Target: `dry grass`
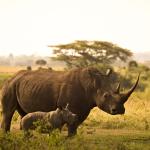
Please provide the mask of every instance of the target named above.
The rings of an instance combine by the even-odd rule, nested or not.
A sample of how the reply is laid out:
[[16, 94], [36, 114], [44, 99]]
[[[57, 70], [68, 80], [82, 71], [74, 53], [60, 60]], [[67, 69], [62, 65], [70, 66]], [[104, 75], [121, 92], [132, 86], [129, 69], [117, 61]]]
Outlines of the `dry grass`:
[[0, 73], [3, 74], [1, 73], [7, 74], [11, 74], [15, 73], [20, 70], [25, 69], [26, 69], [26, 67], [20, 66], [0, 66]]

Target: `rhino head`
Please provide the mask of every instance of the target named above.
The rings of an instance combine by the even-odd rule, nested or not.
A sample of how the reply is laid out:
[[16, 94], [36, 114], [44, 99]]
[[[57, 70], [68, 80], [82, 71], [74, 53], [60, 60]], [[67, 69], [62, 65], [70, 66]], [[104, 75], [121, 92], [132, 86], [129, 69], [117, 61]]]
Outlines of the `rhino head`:
[[133, 92], [137, 86], [139, 81], [139, 79], [140, 73], [139, 75], [136, 82], [131, 88], [128, 92], [124, 93], [120, 93], [120, 84], [118, 84], [117, 88], [114, 90], [102, 92], [100, 89], [97, 89], [96, 98], [96, 103], [99, 108], [104, 111], [112, 115], [120, 114], [124, 114], [125, 113], [125, 109], [124, 104], [128, 99]]
[[73, 113], [69, 110], [69, 104], [67, 103], [65, 108], [62, 108], [62, 115], [63, 119], [65, 122], [66, 123], [69, 125], [70, 123], [70, 125], [75, 123], [78, 119], [77, 115]]

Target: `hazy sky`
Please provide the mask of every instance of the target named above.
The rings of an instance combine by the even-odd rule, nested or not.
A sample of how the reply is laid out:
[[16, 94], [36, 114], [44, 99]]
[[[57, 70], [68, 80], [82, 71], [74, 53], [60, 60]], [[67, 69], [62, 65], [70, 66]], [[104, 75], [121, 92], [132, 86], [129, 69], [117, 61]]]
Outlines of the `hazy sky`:
[[31, 54], [50, 55], [51, 51], [46, 45], [50, 45], [62, 43], [71, 42], [75, 40], [98, 40], [109, 41], [131, 50], [134, 52], [150, 51], [150, 0], [0, 0], [0, 55], [12, 53], [16, 55], [21, 54]]

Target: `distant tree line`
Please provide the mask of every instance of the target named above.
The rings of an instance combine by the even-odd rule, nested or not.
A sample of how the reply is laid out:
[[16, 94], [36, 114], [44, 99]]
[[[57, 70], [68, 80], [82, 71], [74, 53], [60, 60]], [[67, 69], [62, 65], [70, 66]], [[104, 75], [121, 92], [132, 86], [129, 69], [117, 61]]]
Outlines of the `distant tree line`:
[[42, 66], [53, 67], [51, 68], [60, 66], [64, 67], [64, 64], [61, 62], [55, 61], [55, 62], [51, 60], [52, 59], [48, 56], [43, 57], [39, 56], [32, 55], [26, 56], [28, 55], [13, 56], [15, 55], [11, 54], [7, 56], [0, 56], [0, 65], [3, 66], [32, 66], [37, 65], [41, 67]]

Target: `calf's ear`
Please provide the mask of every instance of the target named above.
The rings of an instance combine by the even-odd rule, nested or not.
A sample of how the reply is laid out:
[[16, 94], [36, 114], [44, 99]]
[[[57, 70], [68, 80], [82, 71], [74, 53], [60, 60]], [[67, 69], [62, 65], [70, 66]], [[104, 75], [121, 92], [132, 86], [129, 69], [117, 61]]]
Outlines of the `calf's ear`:
[[68, 111], [69, 103], [67, 103], [65, 109], [67, 109]]

